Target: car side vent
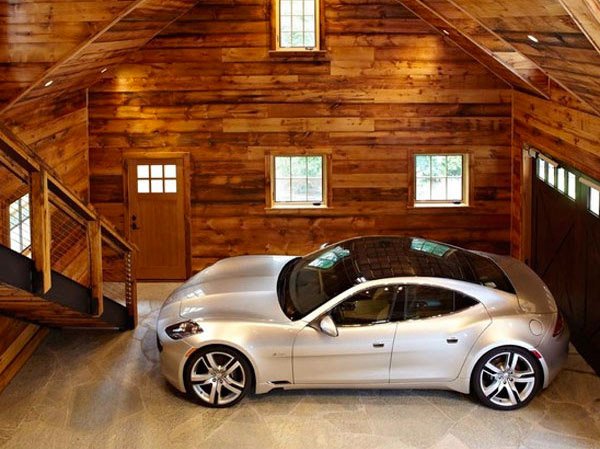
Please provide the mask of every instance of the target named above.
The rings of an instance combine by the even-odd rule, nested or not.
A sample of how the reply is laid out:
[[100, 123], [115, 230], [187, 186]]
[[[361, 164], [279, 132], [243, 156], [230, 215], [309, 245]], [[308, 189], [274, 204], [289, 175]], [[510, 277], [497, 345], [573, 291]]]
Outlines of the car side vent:
[[281, 380], [277, 381], [272, 381], [269, 383], [276, 385], [282, 385], [291, 384], [291, 382], [284, 380]]

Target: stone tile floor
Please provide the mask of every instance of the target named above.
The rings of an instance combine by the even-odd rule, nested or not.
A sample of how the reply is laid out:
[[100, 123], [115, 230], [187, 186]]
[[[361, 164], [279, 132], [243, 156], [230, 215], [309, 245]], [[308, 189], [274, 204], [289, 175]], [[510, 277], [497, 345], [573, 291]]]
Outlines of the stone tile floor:
[[30, 449], [35, 447], [64, 449], [207, 448], [221, 449], [268, 448], [399, 448], [464, 449], [468, 448], [513, 449], [600, 448], [600, 380], [576, 353], [570, 355], [568, 366], [550, 387], [524, 409], [516, 412], [498, 412], [483, 408], [461, 394], [435, 391], [315, 391], [277, 392], [248, 398], [232, 409], [216, 410], [202, 408], [191, 403], [167, 385], [160, 375], [153, 328], [160, 304], [176, 284], [141, 284], [139, 288], [140, 304], [140, 325], [135, 331], [123, 333], [84, 330], [53, 331], [16, 378], [0, 396], [0, 448]]

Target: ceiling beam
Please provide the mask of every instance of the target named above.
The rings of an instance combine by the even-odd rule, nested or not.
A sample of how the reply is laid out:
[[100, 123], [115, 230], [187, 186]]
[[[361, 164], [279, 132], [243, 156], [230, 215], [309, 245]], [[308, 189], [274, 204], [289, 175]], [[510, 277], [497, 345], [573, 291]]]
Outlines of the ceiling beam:
[[578, 26], [598, 52], [600, 52], [600, 3], [596, 0], [559, 0], [565, 9], [569, 14], [573, 20]]
[[[549, 99], [548, 88], [548, 77], [540, 70], [504, 41], [479, 24], [475, 19], [451, 2], [435, 1], [437, 9], [429, 5], [427, 0], [400, 0], [403, 5], [443, 34], [464, 51], [484, 65], [497, 76], [515, 88]], [[439, 11], [441, 5], [445, 6], [449, 10]], [[493, 47], [496, 51], [489, 49]]]
[[130, 53], [142, 47], [165, 28], [192, 8], [199, 0], [136, 0], [107, 25], [37, 77], [34, 82], [0, 110], [0, 118], [17, 106], [36, 100], [42, 97], [47, 98], [61, 95], [71, 90], [87, 88], [99, 80], [107, 69], [124, 61]]

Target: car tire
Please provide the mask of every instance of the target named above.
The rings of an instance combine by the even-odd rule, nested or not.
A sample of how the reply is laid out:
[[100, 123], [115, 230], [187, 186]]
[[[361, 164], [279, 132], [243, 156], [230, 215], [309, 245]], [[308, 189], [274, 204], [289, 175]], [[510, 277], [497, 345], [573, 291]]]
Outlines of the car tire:
[[253, 382], [253, 373], [249, 362], [240, 352], [225, 346], [213, 346], [205, 348], [201, 348], [190, 357], [184, 369], [184, 382], [187, 394], [190, 398], [202, 406], [214, 408], [223, 408], [233, 406], [242, 400], [252, 388]]
[[528, 350], [514, 346], [504, 346], [492, 350], [485, 354], [475, 365], [472, 376], [472, 391], [477, 399], [485, 406], [498, 410], [514, 410], [526, 406], [536, 395], [543, 386], [543, 374], [541, 366], [533, 354]]

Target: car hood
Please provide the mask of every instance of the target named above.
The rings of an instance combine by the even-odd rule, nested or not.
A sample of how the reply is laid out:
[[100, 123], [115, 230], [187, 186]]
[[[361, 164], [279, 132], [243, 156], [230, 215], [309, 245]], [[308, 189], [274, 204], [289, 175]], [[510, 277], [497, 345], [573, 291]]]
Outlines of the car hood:
[[290, 321], [280, 308], [276, 290], [278, 277], [284, 265], [297, 256], [242, 256], [223, 259], [195, 275], [171, 295], [166, 303], [180, 302], [179, 313], [182, 317], [201, 320], [210, 319], [243, 320], [276, 322]]

